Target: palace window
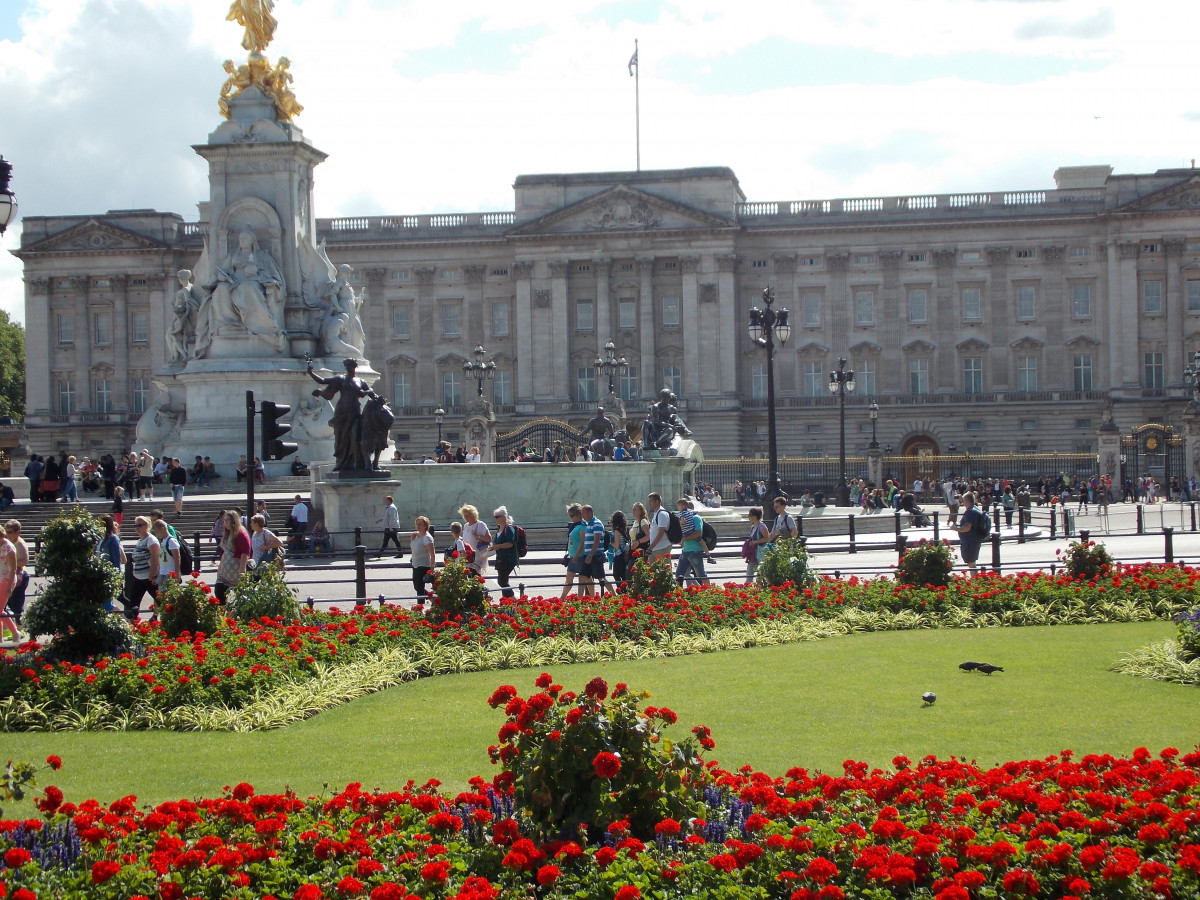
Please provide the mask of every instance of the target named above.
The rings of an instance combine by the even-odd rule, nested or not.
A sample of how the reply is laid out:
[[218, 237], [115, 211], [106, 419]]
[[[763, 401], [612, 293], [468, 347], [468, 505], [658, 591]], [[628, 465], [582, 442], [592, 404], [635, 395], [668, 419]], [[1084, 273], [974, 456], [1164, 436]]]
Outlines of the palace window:
[[1158, 280], [1143, 281], [1143, 312], [1147, 315], [1161, 315], [1163, 311], [1163, 282]]
[[71, 414], [75, 412], [75, 391], [73, 379], [69, 376], [62, 376], [58, 379], [57, 386], [57, 408], [59, 414]]
[[94, 411], [100, 413], [109, 413], [112, 409], [112, 397], [111, 382], [108, 378], [95, 379], [93, 383], [94, 389]]
[[982, 358], [964, 358], [963, 381], [963, 388], [965, 393], [970, 394], [982, 393], [983, 388], [982, 373]]
[[1023, 392], [1037, 392], [1038, 372], [1037, 358], [1032, 356], [1020, 356], [1017, 362], [1017, 390]]
[[618, 302], [618, 327], [622, 330], [632, 330], [637, 328], [637, 309], [635, 299], [630, 297], [621, 297]]
[[1091, 287], [1090, 283], [1077, 283], [1072, 285], [1072, 317], [1078, 319], [1092, 317], [1092, 308]]
[[929, 393], [929, 362], [926, 358], [909, 360], [909, 393], [916, 395], [923, 395]]
[[411, 337], [410, 329], [411, 307], [408, 303], [403, 303], [392, 306], [392, 334], [394, 338], [403, 339], [407, 339]]
[[392, 404], [399, 409], [407, 408], [412, 406], [412, 376], [410, 372], [394, 372], [392, 378]]
[[132, 411], [136, 414], [140, 414], [145, 412], [149, 405], [149, 380], [145, 375], [139, 374], [132, 377], [130, 383]]
[[493, 302], [491, 307], [492, 329], [493, 336], [504, 337], [510, 335], [510, 303], [506, 300]]
[[75, 327], [75, 322], [74, 315], [69, 313], [58, 313], [56, 316], [56, 328], [59, 344], [73, 344], [74, 340]]
[[576, 302], [576, 330], [582, 332], [592, 332], [595, 328], [594, 304], [592, 300], [580, 300]]
[[968, 322], [981, 321], [982, 317], [981, 306], [981, 289], [977, 287], [964, 287], [961, 292], [962, 308], [962, 320]]
[[1150, 389], [1162, 389], [1164, 385], [1163, 352], [1146, 352], [1144, 356], [1144, 376], [1143, 387]]
[[1018, 288], [1017, 293], [1017, 304], [1016, 315], [1019, 320], [1031, 320], [1035, 318], [1036, 314], [1036, 291], [1034, 287], [1030, 286], [1023, 286]]
[[92, 313], [93, 337], [93, 344], [103, 346], [112, 344], [112, 336], [111, 317], [109, 313]]
[[876, 383], [875, 362], [871, 360], [862, 360], [855, 367], [855, 381], [857, 386], [856, 391], [863, 396], [873, 396], [876, 392]]
[[767, 387], [767, 368], [765, 363], [754, 363], [751, 369], [751, 398], [754, 400], [766, 400], [768, 392]]
[[803, 327], [821, 327], [821, 294], [816, 292], [807, 292], [802, 295], [801, 301], [802, 313], [801, 323]]
[[908, 291], [908, 319], [911, 324], [924, 324], [927, 320], [927, 291], [924, 289], [913, 289]]
[[814, 397], [822, 396], [824, 392], [823, 368], [820, 362], [804, 362], [803, 367], [803, 396]]
[[1092, 356], [1087, 354], [1073, 356], [1073, 374], [1074, 390], [1079, 391], [1093, 391], [1093, 371]]
[[513, 402], [512, 397], [512, 374], [508, 371], [496, 371], [493, 385], [493, 397], [492, 401], [495, 406], [502, 407], [511, 406]]
[[461, 381], [461, 373], [456, 371], [443, 372], [443, 406], [449, 409], [455, 407], [460, 406], [462, 402]]
[[441, 314], [442, 332], [443, 336], [447, 338], [458, 338], [460, 335], [460, 304], [456, 302], [448, 302], [442, 304], [440, 310]]
[[1200, 314], [1200, 280], [1189, 280], [1187, 283], [1187, 290], [1186, 309], [1189, 314]]
[[873, 325], [875, 320], [874, 311], [874, 299], [872, 291], [856, 291], [854, 295], [855, 301], [855, 322], [857, 326], [869, 326]]
[[681, 381], [681, 367], [678, 365], [663, 365], [662, 372], [663, 386], [679, 396], [682, 392]]
[[576, 368], [576, 401], [581, 402], [595, 402], [597, 398], [596, 385], [596, 372], [591, 366]]
[[625, 401], [630, 401], [638, 399], [639, 394], [638, 387], [638, 370], [636, 366], [629, 366], [627, 371], [621, 373], [618, 378], [618, 389], [620, 397]]
[[133, 343], [144, 343], [148, 342], [148, 314], [144, 312], [133, 312], [130, 317], [130, 338]]
[[666, 296], [662, 298], [663, 316], [663, 327], [679, 327], [680, 321], [680, 305], [678, 296]]

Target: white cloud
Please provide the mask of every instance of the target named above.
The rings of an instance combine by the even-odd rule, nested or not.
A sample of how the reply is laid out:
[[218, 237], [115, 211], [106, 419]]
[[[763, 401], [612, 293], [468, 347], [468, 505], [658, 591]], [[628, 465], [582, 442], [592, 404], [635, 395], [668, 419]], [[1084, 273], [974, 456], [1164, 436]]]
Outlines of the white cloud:
[[[752, 200], [1046, 187], [1058, 165], [1108, 162], [1125, 172], [1180, 165], [1196, 154], [1197, 116], [1186, 87], [1197, 12], [1166, 0], [1116, 0], [1101, 8], [1083, 0], [1048, 2], [931, 0], [696, 0], [650, 3], [455, 0], [277, 0], [279, 28], [270, 53], [291, 58], [304, 133], [330, 157], [317, 171], [318, 215], [510, 209], [513, 178], [522, 173], [628, 169], [634, 165], [633, 81], [625, 70], [635, 37], [641, 42], [642, 166], [729, 165]], [[110, 208], [151, 207], [195, 217], [195, 203], [207, 196], [206, 169], [191, 149], [215, 127], [223, 58], [242, 58], [239, 28], [225, 21], [226, 0], [34, 0], [20, 22], [22, 39], [0, 43], [0, 150], [15, 166], [13, 185], [26, 215], [101, 213]], [[0, 253], [0, 307], [23, 316], [19, 263]], [[828, 76], [819, 67], [829, 53], [863, 63], [864, 72]], [[894, 60], [925, 66], [937, 74], [885, 82]], [[770, 54], [781, 40], [799, 49], [783, 59]], [[469, 53], [455, 45], [466, 32], [478, 32]], [[708, 70], [730, 80], [713, 94]], [[982, 59], [1005, 77], [981, 77]], [[17, 247], [19, 222], [2, 244]], [[731, 61], [761, 64], [744, 72]]]

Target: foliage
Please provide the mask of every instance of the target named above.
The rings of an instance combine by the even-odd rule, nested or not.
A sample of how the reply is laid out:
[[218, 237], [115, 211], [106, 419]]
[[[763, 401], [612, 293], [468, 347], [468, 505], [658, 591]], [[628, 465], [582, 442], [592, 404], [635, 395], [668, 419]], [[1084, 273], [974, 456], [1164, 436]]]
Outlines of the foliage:
[[1168, 640], [1149, 645], [1127, 654], [1111, 667], [1111, 671], [1122, 674], [1181, 684], [1200, 685], [1200, 657], [1190, 652], [1180, 643]]
[[432, 613], [435, 618], [445, 622], [459, 617], [483, 614], [487, 605], [487, 592], [484, 579], [460, 561], [456, 554], [440, 569], [434, 572]]
[[679, 587], [674, 575], [669, 555], [664, 555], [650, 559], [639, 554], [634, 563], [630, 576], [627, 595], [660, 606], [670, 598], [675, 596]]
[[222, 625], [223, 617], [218, 600], [207, 584], [191, 576], [186, 583], [177, 576], [172, 576], [166, 587], [159, 592], [155, 606], [163, 633], [169, 638], [176, 638], [186, 633], [211, 635], [216, 633]]
[[91, 656], [121, 652], [130, 645], [131, 635], [121, 616], [104, 609], [121, 594], [122, 576], [112, 564], [94, 552], [103, 532], [97, 520], [82, 507], [71, 507], [48, 523], [41, 531], [42, 546], [36, 561], [38, 571], [52, 580], [31, 603], [24, 618], [26, 630], [35, 635], [54, 635], [50, 647], [61, 658], [81, 660]]
[[780, 538], [773, 542], [772, 546], [760, 555], [757, 571], [758, 583], [770, 587], [781, 587], [788, 584], [801, 588], [811, 585], [816, 579], [816, 574], [810, 563], [809, 554], [804, 544], [798, 538]]
[[[44, 769], [59, 770], [62, 765], [62, 759], [53, 755], [46, 758], [44, 766], [39, 767], [27, 762], [8, 760], [5, 766], [3, 778], [0, 782], [0, 801], [8, 802], [13, 801], [19, 802], [26, 797], [26, 787], [36, 787], [37, 775]], [[46, 793], [49, 798], [55, 789], [51, 786]], [[4, 815], [0, 806], [0, 818]], [[46, 808], [43, 802], [39, 807]]]
[[488, 701], [493, 708], [503, 706], [508, 719], [498, 733], [499, 745], [489, 748], [489, 756], [505, 770], [496, 783], [512, 786], [514, 799], [541, 838], [568, 840], [584, 835], [599, 840], [605, 823], [624, 822], [622, 832], [643, 839], [653, 839], [655, 825], [665, 817], [686, 818], [703, 812], [695, 791], [705, 779], [700, 750], [715, 747], [707, 728], [698, 725], [691, 736], [676, 743], [662, 734], [678, 718], [669, 708], [641, 707], [650, 693], [633, 691], [618, 683], [611, 692], [603, 678], [592, 678], [579, 696], [554, 683], [546, 672], [535, 680], [540, 691], [523, 700], [512, 686], [500, 686]]
[[953, 568], [953, 558], [947, 541], [928, 541], [922, 538], [917, 544], [907, 547], [895, 570], [896, 581], [902, 584], [913, 586], [943, 587], [948, 584]]
[[290, 623], [299, 620], [300, 610], [295, 590], [286, 583], [283, 567], [277, 563], [273, 562], [245, 573], [231, 590], [227, 599], [226, 614], [240, 622], [248, 622], [264, 618]]
[[1112, 569], [1114, 562], [1104, 546], [1093, 541], [1089, 542], [1073, 541], [1064, 554], [1061, 550], [1056, 551], [1056, 555], [1060, 555], [1067, 570], [1073, 578], [1080, 580], [1093, 580], [1105, 574]]
[[1200, 658], [1200, 606], [1180, 614], [1175, 618], [1178, 628], [1178, 640], [1183, 656], [1187, 659], [1192, 660]]
[[10, 416], [16, 421], [23, 421], [25, 413], [25, 335], [23, 327], [20, 323], [13, 322], [7, 312], [0, 310], [0, 416]]

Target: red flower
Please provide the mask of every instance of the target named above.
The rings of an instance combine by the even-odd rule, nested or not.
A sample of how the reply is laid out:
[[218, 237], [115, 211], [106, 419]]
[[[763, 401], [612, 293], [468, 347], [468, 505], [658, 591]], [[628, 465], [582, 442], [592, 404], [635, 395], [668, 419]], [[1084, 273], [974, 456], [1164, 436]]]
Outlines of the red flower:
[[631, 885], [624, 885], [616, 893], [614, 900], [639, 900], [642, 896], [638, 888]]
[[94, 863], [91, 868], [91, 875], [92, 883], [98, 885], [106, 882], [118, 874], [122, 868], [120, 863], [110, 860], [101, 860]]
[[407, 895], [407, 889], [403, 885], [399, 885], [393, 882], [386, 882], [379, 885], [372, 890], [370, 896], [370, 900], [403, 900]]
[[537, 871], [537, 880], [540, 886], [551, 886], [557, 881], [561, 874], [561, 870], [555, 865], [544, 865]]
[[598, 701], [602, 701], [606, 699], [608, 695], [608, 687], [603, 678], [597, 676], [588, 682], [585, 688], [585, 694], [589, 697]]
[[719, 871], [724, 872], [730, 872], [737, 868], [738, 864], [736, 858], [729, 854], [721, 854], [712, 857], [708, 860], [709, 864]]
[[621, 766], [620, 759], [615, 755], [606, 751], [602, 751], [596, 755], [593, 761], [594, 769], [598, 777], [608, 779], [615, 777], [619, 773]]
[[12, 894], [12, 900], [37, 900], [36, 894], [24, 887], [20, 887]]
[[678, 835], [681, 830], [681, 824], [676, 820], [668, 818], [658, 823], [655, 827], [656, 834], [665, 835]]
[[363, 884], [357, 879], [351, 876], [346, 876], [339, 881], [336, 889], [340, 896], [355, 896], [361, 893], [363, 889]]
[[1040, 889], [1040, 885], [1033, 873], [1023, 869], [1013, 869], [1005, 874], [1003, 881], [1004, 890], [1014, 893], [1024, 894], [1032, 896], [1038, 893]]
[[4, 855], [4, 862], [7, 869], [17, 869], [31, 861], [32, 857], [28, 850], [21, 848], [10, 848]]
[[293, 900], [322, 900], [323, 895], [319, 885], [310, 883], [301, 886], [294, 894]]
[[60, 757], [56, 755], [51, 755], [46, 758], [46, 764], [52, 769], [56, 771], [61, 769], [63, 763]]
[[426, 863], [421, 870], [421, 878], [426, 881], [441, 883], [448, 879], [450, 872], [450, 861], [442, 860]]

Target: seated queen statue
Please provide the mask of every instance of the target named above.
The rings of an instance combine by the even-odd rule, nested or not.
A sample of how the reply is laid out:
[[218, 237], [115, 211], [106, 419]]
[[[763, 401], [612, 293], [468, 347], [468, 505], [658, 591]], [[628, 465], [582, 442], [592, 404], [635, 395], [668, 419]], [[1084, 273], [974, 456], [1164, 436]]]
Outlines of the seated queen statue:
[[282, 274], [268, 251], [260, 246], [256, 237], [249, 229], [243, 229], [238, 236], [237, 246], [216, 269], [216, 281], [207, 287], [210, 297], [201, 310], [197, 327], [196, 358], [207, 355], [213, 339], [222, 328], [229, 325], [238, 326], [263, 340], [272, 350], [281, 353], [287, 351], [288, 343], [284, 323], [284, 306], [285, 290]]

